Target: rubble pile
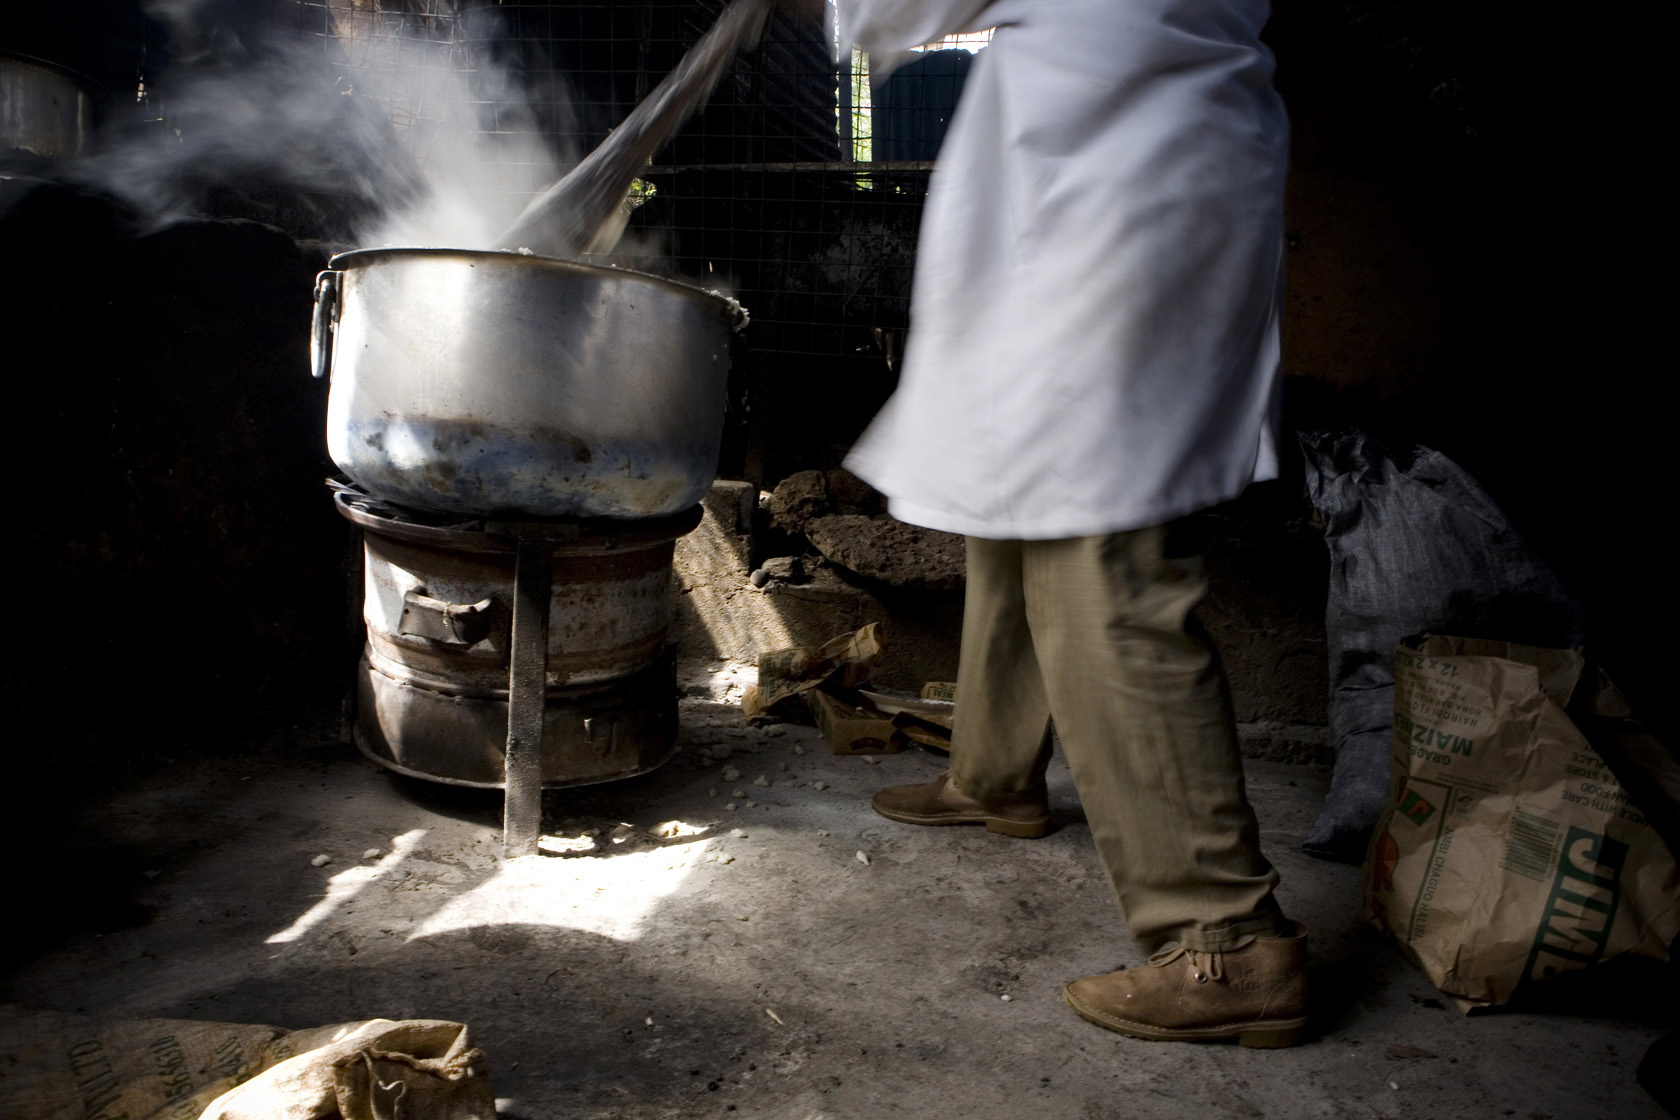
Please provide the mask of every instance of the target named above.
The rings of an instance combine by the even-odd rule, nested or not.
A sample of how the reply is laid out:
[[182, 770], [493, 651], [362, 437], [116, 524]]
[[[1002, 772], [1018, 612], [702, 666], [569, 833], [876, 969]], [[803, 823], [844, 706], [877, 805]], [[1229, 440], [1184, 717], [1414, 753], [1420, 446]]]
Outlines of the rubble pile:
[[815, 553], [828, 564], [869, 581], [902, 589], [945, 592], [960, 591], [965, 579], [964, 544], [960, 536], [900, 523], [884, 511], [885, 501], [864, 482], [840, 467], [826, 472], [811, 470], [798, 472], [783, 480], [767, 497], [766, 508], [772, 527], [808, 548], [807, 555], [769, 558], [753, 574], [753, 585], [763, 587], [775, 581], [804, 583]]

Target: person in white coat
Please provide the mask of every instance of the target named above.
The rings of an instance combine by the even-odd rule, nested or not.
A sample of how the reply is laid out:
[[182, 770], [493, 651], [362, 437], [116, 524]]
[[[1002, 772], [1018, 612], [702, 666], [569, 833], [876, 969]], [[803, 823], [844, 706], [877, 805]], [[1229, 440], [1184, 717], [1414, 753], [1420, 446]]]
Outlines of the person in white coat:
[[908, 344], [897, 391], [851, 452], [846, 466], [885, 494], [896, 518], [967, 536], [968, 576], [951, 769], [932, 783], [881, 790], [873, 804], [883, 816], [913, 824], [981, 823], [1008, 836], [1042, 836], [1050, 819], [1044, 779], [1054, 722], [1101, 857], [1132, 935], [1154, 954], [1144, 966], [1072, 982], [1063, 995], [1085, 1018], [1134, 1037], [1291, 1045], [1306, 1020], [1305, 931], [1283, 917], [1272, 894], [1278, 876], [1258, 850], [1223, 669], [1190, 613], [1206, 591], [1195, 550], [1184, 547], [1182, 518], [1276, 475], [1282, 208], [1289, 129], [1260, 33], [1267, 0], [835, 0], [841, 35], [879, 59], [961, 30], [997, 27], [970, 72], [931, 179], [916, 267]]

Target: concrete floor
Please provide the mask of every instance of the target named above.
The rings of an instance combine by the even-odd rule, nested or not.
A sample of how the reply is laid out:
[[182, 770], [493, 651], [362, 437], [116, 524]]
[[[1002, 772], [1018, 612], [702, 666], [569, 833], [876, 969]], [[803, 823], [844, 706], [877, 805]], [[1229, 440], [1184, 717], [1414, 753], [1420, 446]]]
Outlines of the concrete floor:
[[392, 778], [335, 741], [331, 724], [303, 724], [284, 742], [248, 745], [241, 760], [168, 763], [109, 799], [89, 821], [114, 881], [132, 884], [129, 928], [73, 935], [5, 979], [0, 1001], [110, 1017], [178, 1017], [302, 1027], [373, 1016], [463, 1020], [487, 1052], [503, 1115], [527, 1120], [740, 1117], [813, 1120], [889, 1117], [1389, 1117], [1637, 1120], [1662, 1114], [1633, 1081], [1644, 1048], [1672, 1024], [1673, 991], [1660, 969], [1633, 972], [1647, 996], [1610, 1013], [1601, 1003], [1464, 1018], [1386, 942], [1358, 921], [1358, 869], [1305, 858], [1297, 847], [1327, 783], [1317, 768], [1251, 762], [1249, 783], [1288, 911], [1313, 929], [1316, 1032], [1310, 1043], [1288, 1051], [1134, 1042], [1083, 1022], [1059, 998], [1066, 980], [1140, 960], [1108, 895], [1064, 764], [1050, 771], [1057, 829], [1043, 841], [1010, 840], [970, 828], [920, 829], [875, 818], [866, 799], [876, 786], [925, 779], [943, 767], [940, 755], [918, 751], [875, 761], [833, 755], [810, 728], [745, 729], [732, 704], [750, 669], [722, 664], [703, 671], [684, 707], [684, 751], [665, 769], [640, 779], [549, 796], [551, 845], [565, 854], [508, 863], [498, 860], [499, 797]]

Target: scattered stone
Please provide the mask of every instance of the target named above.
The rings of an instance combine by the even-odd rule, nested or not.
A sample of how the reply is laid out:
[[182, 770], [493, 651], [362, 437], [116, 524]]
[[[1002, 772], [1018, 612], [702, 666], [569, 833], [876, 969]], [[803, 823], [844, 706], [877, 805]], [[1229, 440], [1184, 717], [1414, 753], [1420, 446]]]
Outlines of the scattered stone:
[[734, 802], [730, 802], [723, 805], [723, 810], [727, 812], [734, 812], [737, 807]]
[[862, 759], [866, 764], [877, 765], [881, 762], [877, 756], [867, 755]]
[[718, 796], [718, 790], [715, 788], [709, 788], [708, 793], [708, 797], [714, 797]]
[[754, 780], [753, 785], [761, 788], [770, 786], [770, 782], [766, 776], [761, 774]]
[[791, 753], [797, 756], [801, 756], [805, 753], [803, 745], [796, 743], [791, 747]]
[[818, 829], [816, 834], [820, 837], [828, 837], [830, 834], [829, 830], [823, 829]]
[[377, 848], [369, 848], [363, 852], [362, 859], [371, 859], [378, 858], [381, 854], [381, 849]]
[[1012, 996], [1008, 993], [1000, 995], [1000, 1000], [1003, 1002], [1012, 1002]]
[[744, 807], [749, 809], [757, 807], [757, 803], [754, 801], [749, 799], [744, 803]]
[[332, 862], [332, 857], [326, 854], [319, 854], [310, 861], [312, 866], [319, 868], [327, 865]]
[[871, 859], [863, 850], [857, 850], [855, 854], [857, 861], [867, 866], [871, 864]]
[[731, 767], [726, 769], [723, 773], [725, 780], [730, 781], [738, 781], [742, 774], [736, 769]]
[[760, 568], [752, 571], [749, 576], [749, 581], [752, 586], [756, 588], [762, 588], [770, 582], [771, 576], [766, 570]]
[[735, 858], [733, 855], [727, 854], [722, 854], [717, 857], [716, 863], [727, 864], [734, 862]]
[[811, 783], [811, 788], [820, 791], [827, 788], [827, 784], [821, 780]]
[[768, 577], [792, 583], [801, 583], [805, 581], [806, 575], [801, 559], [794, 556], [784, 556], [765, 560], [761, 569]]
[[783, 771], [787, 771], [789, 769], [789, 765], [785, 762], [778, 762], [778, 769]]
[[740, 789], [735, 789], [731, 791], [731, 796], [740, 799], [746, 796], [744, 790]]
[[737, 828], [732, 830], [730, 834], [732, 838], [741, 839], [747, 838], [747, 834], [741, 829]]

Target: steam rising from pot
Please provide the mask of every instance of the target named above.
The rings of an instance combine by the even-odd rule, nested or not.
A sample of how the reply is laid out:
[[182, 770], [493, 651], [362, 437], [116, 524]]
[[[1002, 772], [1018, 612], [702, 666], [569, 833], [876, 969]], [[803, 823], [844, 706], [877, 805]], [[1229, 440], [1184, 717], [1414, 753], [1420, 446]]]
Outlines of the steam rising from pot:
[[[115, 193], [160, 227], [202, 211], [207, 198], [226, 191], [288, 192], [325, 206], [332, 235], [362, 244], [487, 248], [535, 194], [576, 158], [539, 130], [527, 89], [506, 69], [464, 63], [469, 42], [484, 46], [497, 37], [494, 13], [459, 15], [446, 0], [406, 0], [401, 11], [389, 0], [336, 0], [332, 7], [281, 0], [271, 7], [242, 0], [145, 0], [145, 10], [165, 31], [169, 61], [150, 97], [150, 119], [108, 136], [100, 149], [66, 174], [85, 185]], [[558, 75], [549, 75], [543, 101], [570, 115]], [[304, 31], [300, 20], [310, 15], [316, 24]], [[295, 17], [301, 29], [284, 28]]]
[[[526, 249], [558, 257], [610, 251], [624, 229], [626, 192], [650, 157], [705, 101], [739, 51], [759, 40], [775, 0], [736, 0], [679, 65], [597, 150], [579, 165], [573, 152], [556, 152], [540, 130], [526, 89], [507, 70], [488, 64], [486, 46], [497, 37], [494, 11], [456, 12], [456, 0], [336, 0], [332, 5], [279, 0], [270, 8], [243, 0], [145, 0], [146, 11], [165, 29], [171, 61], [159, 84], [163, 112], [110, 141], [73, 176], [125, 199], [160, 226], [191, 214], [214, 192], [252, 187], [327, 200], [337, 212], [337, 233], [365, 246], [386, 245]], [[550, 74], [543, 104], [570, 116], [560, 77]], [[285, 15], [315, 18], [315, 27], [276, 35], [270, 29]]]

